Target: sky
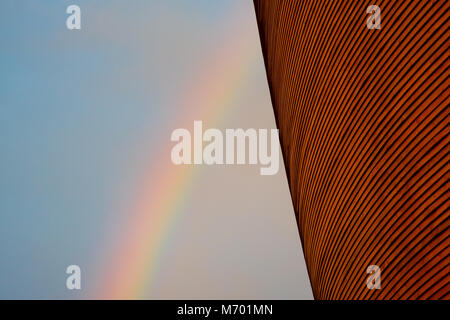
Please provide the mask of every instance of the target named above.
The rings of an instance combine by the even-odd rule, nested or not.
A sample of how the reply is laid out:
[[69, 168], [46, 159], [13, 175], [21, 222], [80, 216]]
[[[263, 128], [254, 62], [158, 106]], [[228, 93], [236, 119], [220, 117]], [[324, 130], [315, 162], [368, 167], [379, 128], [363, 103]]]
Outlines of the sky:
[[[275, 176], [260, 176], [259, 165], [176, 166], [170, 161], [171, 132], [178, 127], [192, 131], [194, 120], [202, 120], [205, 128], [276, 128], [275, 124], [252, 1], [153, 1], [135, 0], [21, 1], [5, 0], [0, 3], [0, 266], [0, 298], [51, 299], [115, 299], [312, 299], [283, 163]], [[72, 264], [81, 266], [82, 290], [67, 290], [65, 269]], [[81, 7], [81, 30], [68, 30], [66, 7], [74, 3]]]

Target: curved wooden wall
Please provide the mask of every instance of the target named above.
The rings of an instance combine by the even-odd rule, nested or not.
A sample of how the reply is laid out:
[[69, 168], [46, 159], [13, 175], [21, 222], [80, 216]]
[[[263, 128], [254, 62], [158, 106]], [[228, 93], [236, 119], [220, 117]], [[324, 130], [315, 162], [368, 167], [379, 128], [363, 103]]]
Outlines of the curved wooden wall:
[[[306, 262], [315, 298], [320, 299], [449, 299], [449, 244], [449, 40], [449, 1], [309, 1], [254, 0], [255, 9], [275, 115], [280, 132], [281, 144]], [[366, 9], [371, 3], [381, 7], [381, 30], [368, 30]], [[378, 265], [381, 269], [381, 289], [369, 290], [366, 285], [368, 265]]]

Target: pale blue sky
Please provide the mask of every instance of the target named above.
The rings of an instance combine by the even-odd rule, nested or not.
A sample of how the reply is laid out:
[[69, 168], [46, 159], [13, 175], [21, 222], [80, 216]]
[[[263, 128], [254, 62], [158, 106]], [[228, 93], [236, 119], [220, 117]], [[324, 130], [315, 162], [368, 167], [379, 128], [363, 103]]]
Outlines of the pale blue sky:
[[[137, 180], [153, 158], [161, 139], [169, 139], [170, 123], [183, 108], [174, 104], [174, 98], [202, 68], [203, 59], [222, 41], [221, 36], [230, 25], [243, 23], [233, 15], [239, 5], [245, 18], [255, 24], [251, 41], [259, 42], [251, 1], [240, 5], [237, 1], [174, 1], [116, 0], [100, 1], [2, 0], [0, 7], [0, 298], [78, 298], [90, 296], [89, 282], [102, 271], [97, 259], [113, 247], [103, 247], [127, 218], [119, 204], [132, 197]], [[209, 181], [203, 176], [191, 191], [192, 197], [185, 207], [185, 215], [193, 214], [185, 228], [178, 226], [178, 231], [198, 260], [188, 262], [192, 271], [206, 263], [222, 259], [227, 248], [235, 250], [235, 263], [219, 271], [224, 277], [209, 286], [188, 289], [181, 281], [182, 270], [175, 265], [178, 250], [188, 250], [174, 242], [164, 256], [166, 267], [159, 276], [158, 290], [147, 297], [184, 298], [212, 297], [285, 298], [312, 297], [307, 279], [283, 168], [278, 178], [264, 180], [248, 171], [249, 178], [241, 191], [229, 192], [234, 206], [222, 210], [243, 218], [241, 234], [229, 245], [221, 237], [209, 242], [217, 246], [213, 256], [204, 256], [211, 250], [201, 247], [212, 228], [226, 228], [233, 218], [225, 220], [219, 208], [216, 219], [192, 235], [191, 230], [212, 214], [204, 203], [200, 205], [201, 197], [222, 179], [225, 186], [232, 182], [223, 175], [239, 179], [243, 172], [214, 171]], [[256, 67], [251, 79], [255, 79], [245, 97], [239, 103], [252, 109], [230, 115], [226, 123], [230, 126], [247, 125], [274, 124], [261, 53], [255, 49]], [[70, 264], [79, 264], [83, 269], [84, 289], [80, 292], [69, 292], [65, 287], [65, 267]], [[82, 9], [82, 31], [70, 31], [65, 28], [66, 6], [77, 3]], [[262, 191], [273, 195], [271, 203], [283, 203], [281, 216], [276, 208], [265, 203], [257, 192], [245, 199], [237, 196], [262, 184]], [[242, 291], [230, 283], [227, 274], [248, 279], [246, 289]], [[245, 216], [251, 210], [267, 224], [279, 221], [279, 228], [255, 224], [251, 215]], [[259, 248], [257, 239], [264, 239], [268, 232], [272, 232], [271, 247]], [[248, 250], [240, 252], [237, 247], [245, 246], [247, 240]], [[226, 201], [227, 193], [213, 201]], [[255, 206], [248, 201], [262, 202]], [[259, 105], [249, 105], [255, 100]]]

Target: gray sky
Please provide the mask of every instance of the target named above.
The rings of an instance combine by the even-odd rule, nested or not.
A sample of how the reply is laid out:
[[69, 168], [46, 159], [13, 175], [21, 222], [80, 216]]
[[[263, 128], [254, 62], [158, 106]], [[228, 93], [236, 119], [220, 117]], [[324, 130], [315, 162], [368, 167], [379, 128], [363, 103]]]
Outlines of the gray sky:
[[[275, 128], [252, 1], [76, 1], [82, 11], [82, 30], [68, 31], [65, 25], [67, 1], [2, 1], [0, 13], [0, 142], [2, 153], [0, 166], [0, 298], [151, 298], [216, 299], [233, 298], [312, 299], [282, 160], [278, 175], [261, 177], [258, 165], [200, 166], [174, 166], [170, 159], [170, 133], [181, 126], [193, 131], [193, 120], [202, 120], [205, 128]], [[80, 265], [82, 272], [82, 290], [76, 292], [65, 289], [65, 268], [71, 264]]]

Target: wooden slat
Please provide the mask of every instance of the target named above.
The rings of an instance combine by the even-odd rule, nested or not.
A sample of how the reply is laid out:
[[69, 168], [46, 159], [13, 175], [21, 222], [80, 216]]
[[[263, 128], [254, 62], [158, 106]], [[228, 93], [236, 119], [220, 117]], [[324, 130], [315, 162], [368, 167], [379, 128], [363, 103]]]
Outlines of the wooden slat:
[[[315, 298], [324, 299], [448, 299], [450, 276], [449, 191], [449, 32], [449, 3], [445, 1], [378, 1], [374, 3], [381, 8], [381, 29], [369, 30], [366, 26], [368, 1], [254, 0], [256, 14], [275, 116], [279, 130], [283, 154], [306, 262]], [[381, 268], [381, 290], [369, 290], [366, 286], [366, 268], [373, 263]]]

